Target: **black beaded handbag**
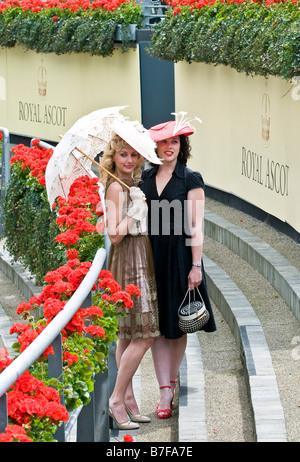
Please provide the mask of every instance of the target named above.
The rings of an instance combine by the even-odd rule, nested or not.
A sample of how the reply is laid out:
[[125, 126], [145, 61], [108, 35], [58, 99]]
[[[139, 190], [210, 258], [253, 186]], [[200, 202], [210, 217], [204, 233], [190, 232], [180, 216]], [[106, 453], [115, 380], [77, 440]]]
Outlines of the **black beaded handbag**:
[[[191, 293], [190, 289], [188, 289], [182, 302], [178, 310], [178, 315], [179, 319], [178, 324], [179, 328], [185, 333], [193, 333], [199, 330], [209, 321], [210, 315], [206, 307], [198, 288], [196, 288], [201, 300], [195, 300], [195, 290], [193, 290], [193, 301], [191, 301]], [[188, 294], [188, 304], [184, 304], [186, 300]]]

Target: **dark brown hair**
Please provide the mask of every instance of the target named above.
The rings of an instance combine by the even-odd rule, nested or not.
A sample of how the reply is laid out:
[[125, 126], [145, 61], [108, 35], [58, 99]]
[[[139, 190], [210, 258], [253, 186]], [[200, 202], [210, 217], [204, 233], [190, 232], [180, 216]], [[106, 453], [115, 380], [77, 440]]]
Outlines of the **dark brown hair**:
[[178, 156], [178, 160], [184, 165], [186, 166], [187, 164], [188, 159], [191, 157], [191, 149], [190, 142], [188, 137], [184, 135], [180, 135], [180, 151]]

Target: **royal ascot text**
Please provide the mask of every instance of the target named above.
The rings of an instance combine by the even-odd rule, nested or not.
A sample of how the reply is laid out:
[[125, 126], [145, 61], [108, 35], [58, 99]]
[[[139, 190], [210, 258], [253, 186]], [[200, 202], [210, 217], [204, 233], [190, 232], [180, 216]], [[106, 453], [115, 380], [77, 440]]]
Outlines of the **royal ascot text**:
[[21, 121], [39, 123], [44, 124], [64, 127], [66, 124], [67, 108], [59, 106], [45, 104], [45, 105], [38, 104], [19, 101], [19, 120]]
[[288, 196], [289, 178], [289, 166], [281, 164], [268, 158], [265, 162], [262, 155], [260, 155], [253, 151], [242, 146], [242, 153], [241, 174], [245, 177], [283, 196]]

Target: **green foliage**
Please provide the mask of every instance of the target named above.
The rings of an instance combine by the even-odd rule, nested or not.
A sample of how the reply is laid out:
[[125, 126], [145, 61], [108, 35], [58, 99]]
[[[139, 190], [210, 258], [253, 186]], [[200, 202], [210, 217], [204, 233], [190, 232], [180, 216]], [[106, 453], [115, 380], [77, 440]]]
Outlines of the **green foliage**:
[[170, 10], [166, 15], [165, 20], [155, 25], [153, 37], [149, 49], [151, 55], [167, 60], [174, 61], [201, 62], [214, 65], [223, 64], [250, 75], [273, 75], [288, 79], [300, 74], [300, 9], [298, 5], [289, 1], [266, 6], [258, 2], [228, 3], [218, 2], [213, 5], [191, 10], [187, 7], [183, 7], [180, 14], [173, 16]]
[[88, 404], [90, 400], [90, 394], [93, 390], [94, 384], [94, 374], [97, 374], [100, 370], [99, 362], [98, 361], [99, 357], [98, 353], [94, 350], [94, 342], [89, 338], [76, 333], [66, 340], [64, 347], [69, 353], [77, 354], [79, 358], [78, 362], [74, 363], [70, 366], [66, 365], [64, 368], [64, 399], [65, 405], [68, 411], [72, 411], [79, 406]]
[[12, 167], [10, 180], [5, 200], [4, 211], [4, 217], [5, 221], [4, 232], [7, 248], [14, 258], [28, 268], [31, 273], [35, 275], [37, 284], [41, 286], [48, 271], [55, 269], [62, 264], [65, 258], [65, 251], [62, 246], [56, 243], [55, 238], [60, 231], [56, 222], [56, 214], [50, 211], [49, 204], [46, 197], [45, 188], [38, 183], [37, 179], [30, 176], [27, 171], [22, 169], [19, 163], [15, 163]]
[[36, 12], [29, 10], [24, 10], [20, 7], [5, 9], [0, 13], [0, 47], [13, 47], [19, 44], [26, 49], [41, 53], [49, 53], [62, 54], [75, 52], [86, 53], [93, 55], [108, 56], [112, 55], [115, 48], [116, 33], [120, 25], [122, 30], [122, 41], [121, 46], [123, 52], [127, 51], [131, 45], [133, 40], [129, 25], [134, 23], [140, 28], [143, 17], [142, 7], [131, 2], [126, 2], [114, 11], [99, 8], [86, 10], [80, 9], [75, 12], [67, 9], [51, 8]]

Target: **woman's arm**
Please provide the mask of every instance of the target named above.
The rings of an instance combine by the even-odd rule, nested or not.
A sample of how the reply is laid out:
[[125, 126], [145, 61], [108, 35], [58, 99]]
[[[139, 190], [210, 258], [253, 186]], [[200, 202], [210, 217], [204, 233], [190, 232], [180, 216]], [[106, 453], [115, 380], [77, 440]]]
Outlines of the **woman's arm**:
[[107, 226], [108, 234], [112, 244], [116, 245], [120, 243], [124, 237], [124, 236], [128, 234], [128, 229], [133, 219], [127, 216], [122, 217], [125, 195], [123, 190], [120, 184], [114, 181], [107, 189], [105, 201], [106, 205], [107, 222]]
[[[188, 210], [188, 219], [191, 236], [189, 243], [191, 247], [193, 265], [200, 265], [202, 260], [203, 242], [203, 225], [205, 202], [204, 190], [201, 188], [196, 188], [189, 191], [187, 196]], [[188, 284], [191, 290], [199, 286], [202, 280], [202, 270], [201, 266], [192, 266], [188, 276]]]

